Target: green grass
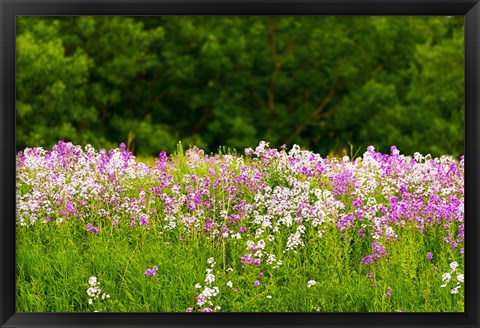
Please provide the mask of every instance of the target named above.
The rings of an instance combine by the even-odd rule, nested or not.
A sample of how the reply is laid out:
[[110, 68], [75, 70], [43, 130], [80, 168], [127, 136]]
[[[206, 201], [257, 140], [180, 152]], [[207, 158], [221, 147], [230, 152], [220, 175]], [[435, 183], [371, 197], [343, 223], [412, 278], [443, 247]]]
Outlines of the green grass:
[[[366, 276], [369, 270], [359, 265], [360, 259], [352, 255], [364, 253], [344, 244], [342, 235], [333, 228], [321, 239], [309, 240], [308, 246], [283, 257], [283, 266], [265, 271], [259, 287], [252, 286], [261, 270], [252, 266], [243, 269], [239, 259], [244, 253], [244, 241], [229, 240], [225, 243], [226, 253], [224, 264], [222, 243], [209, 241], [200, 234], [195, 238], [187, 238], [181, 241], [176, 233], [160, 235], [159, 231], [142, 229], [131, 230], [126, 226], [113, 229], [107, 225], [100, 227], [103, 232], [97, 235], [86, 233], [83, 225], [73, 220], [57, 225], [38, 224], [25, 229], [17, 229], [17, 312], [81, 312], [94, 310], [87, 302], [88, 277], [96, 276], [101, 283], [102, 291], [110, 294], [111, 298], [95, 310], [129, 312], [184, 312], [187, 307], [193, 307], [198, 291], [193, 287], [197, 283], [203, 284], [208, 257], [214, 257], [217, 264], [215, 268], [216, 284], [220, 289], [220, 294], [215, 298], [215, 304], [221, 306], [221, 311], [262, 312], [310, 312], [316, 307], [325, 312], [378, 312], [402, 310], [408, 312], [463, 311], [461, 302], [446, 289], [438, 288], [441, 283], [440, 272], [433, 266], [448, 267], [447, 260], [428, 262], [419, 246], [418, 234], [413, 231], [388, 250], [392, 254], [390, 263], [381, 263], [374, 272], [378, 287], [372, 287]], [[158, 276], [143, 276], [143, 272], [154, 265], [158, 266]], [[238, 290], [237, 294], [225, 285], [230, 279]], [[383, 297], [387, 286], [393, 290], [391, 298]], [[307, 289], [307, 282], [310, 278], [318, 282], [312, 287]], [[223, 266], [234, 268], [232, 272], [223, 271]], [[354, 247], [365, 248], [365, 244]]]

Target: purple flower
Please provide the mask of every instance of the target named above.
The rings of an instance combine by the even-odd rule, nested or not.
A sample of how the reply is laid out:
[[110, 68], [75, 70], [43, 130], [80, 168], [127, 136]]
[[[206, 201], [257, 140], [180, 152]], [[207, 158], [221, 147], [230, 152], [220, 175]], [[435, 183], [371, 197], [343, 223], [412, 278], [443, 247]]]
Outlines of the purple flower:
[[89, 223], [86, 226], [86, 230], [87, 232], [90, 231], [94, 233], [94, 234], [98, 234], [99, 230], [99, 227], [96, 227]]
[[372, 261], [372, 256], [370, 255], [366, 255], [361, 261], [361, 265], [363, 265], [370, 264]]
[[385, 297], [391, 297], [391, 288], [389, 287], [388, 286], [385, 292]]
[[203, 305], [203, 304], [205, 300], [203, 294], [201, 294], [197, 296], [196, 301], [197, 299], [197, 304], [202, 305]]
[[142, 216], [140, 223], [140, 225], [148, 225], [149, 221], [148, 223], [148, 217], [144, 215], [145, 216]]
[[372, 242], [373, 251], [372, 255], [374, 256], [372, 257], [378, 258], [386, 256], [387, 253], [385, 249], [378, 243], [374, 241], [375, 242]]
[[358, 235], [362, 237], [365, 235], [365, 230], [363, 227], [359, 230]]
[[254, 286], [256, 287], [260, 286], [260, 282], [261, 281], [257, 280], [254, 282]]
[[191, 308], [187, 308], [186, 311], [187, 312], [193, 312], [193, 308], [189, 307]]
[[253, 263], [253, 259], [247, 254], [245, 255], [241, 258], [241, 262], [244, 263], [250, 264]]
[[147, 268], [145, 272], [144, 271], [144, 276], [157, 276], [158, 274], [156, 273], [158, 269], [157, 265], [152, 268]]
[[430, 262], [433, 258], [433, 254], [431, 252], [427, 252], [426, 255], [426, 257]]
[[264, 276], [262, 272], [260, 272], [258, 276], [259, 279], [263, 278]]

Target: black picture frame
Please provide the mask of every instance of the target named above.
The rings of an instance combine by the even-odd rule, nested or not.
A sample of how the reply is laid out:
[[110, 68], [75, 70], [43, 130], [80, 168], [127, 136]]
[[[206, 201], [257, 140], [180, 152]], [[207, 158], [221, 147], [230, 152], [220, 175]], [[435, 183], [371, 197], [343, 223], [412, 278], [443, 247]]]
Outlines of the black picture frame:
[[[245, 0], [79, 0], [72, 1], [57, 0], [0, 0], [0, 164], [0, 327], [122, 327], [126, 326], [139, 327], [243, 326], [248, 327], [284, 326], [325, 327], [393, 326], [400, 327], [434, 326], [439, 327], [479, 327], [479, 244], [480, 162], [480, 114], [480, 5], [477, 0]], [[465, 21], [465, 224], [465, 313], [240, 313], [15, 313], [15, 142], [15, 16], [42, 16], [78, 15], [299, 15], [464, 15]]]

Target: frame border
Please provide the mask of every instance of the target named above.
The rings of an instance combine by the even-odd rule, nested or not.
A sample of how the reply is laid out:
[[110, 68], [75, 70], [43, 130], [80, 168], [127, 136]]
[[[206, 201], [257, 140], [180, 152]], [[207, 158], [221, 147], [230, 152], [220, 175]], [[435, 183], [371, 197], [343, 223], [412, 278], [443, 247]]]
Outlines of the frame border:
[[[269, 326], [340, 327], [393, 326], [402, 327], [479, 327], [479, 264], [480, 244], [478, 240], [479, 231], [480, 141], [480, 6], [478, 0], [302, 0], [295, 2], [291, 0], [127, 0], [0, 0], [0, 111], [0, 235], [0, 327], [99, 327], [134, 326], [147, 327], [234, 326], [265, 327]], [[132, 16], [155, 15], [465, 15], [465, 150], [466, 156], [465, 173], [468, 178], [465, 182], [466, 193], [465, 198], [466, 233], [465, 238], [465, 313], [459, 313], [217, 313], [213, 315], [200, 313], [15, 313], [15, 155], [15, 16], [37, 16], [90, 15], [113, 15]]]

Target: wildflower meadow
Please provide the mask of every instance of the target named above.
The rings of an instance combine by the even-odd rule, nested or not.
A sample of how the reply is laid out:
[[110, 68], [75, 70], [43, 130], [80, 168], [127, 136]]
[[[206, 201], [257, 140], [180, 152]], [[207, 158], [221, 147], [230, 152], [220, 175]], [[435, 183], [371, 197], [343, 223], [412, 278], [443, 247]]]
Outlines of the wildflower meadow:
[[95, 149], [89, 145], [84, 147], [61, 141], [51, 149], [27, 148], [17, 154], [16, 255], [16, 308], [18, 312], [413, 312], [464, 312], [464, 158], [445, 156], [435, 158], [417, 153], [406, 157], [393, 145], [388, 154], [379, 153], [370, 145], [359, 158], [326, 157], [296, 146], [273, 149], [264, 141], [239, 153], [221, 148], [217, 153], [209, 154], [194, 146], [184, 150], [180, 143], [173, 154], [162, 153], [149, 164], [137, 160], [124, 144], [113, 150]]

